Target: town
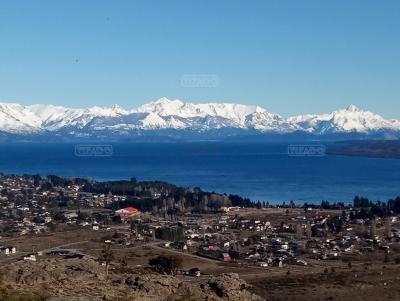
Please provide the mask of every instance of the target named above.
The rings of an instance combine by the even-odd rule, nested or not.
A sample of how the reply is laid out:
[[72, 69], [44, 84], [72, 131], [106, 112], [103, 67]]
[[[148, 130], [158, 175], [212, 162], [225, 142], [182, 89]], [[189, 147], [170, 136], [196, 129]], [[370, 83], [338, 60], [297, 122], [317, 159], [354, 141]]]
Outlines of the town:
[[[162, 275], [167, 274], [197, 282], [220, 274], [235, 273], [251, 284], [255, 293], [264, 298], [279, 300], [279, 286], [274, 288], [273, 276], [290, 281], [292, 277], [317, 274], [326, 280], [346, 272], [348, 277], [362, 279], [360, 271], [379, 274], [380, 283], [374, 283], [387, 289], [393, 280], [384, 278], [382, 273], [398, 275], [400, 265], [400, 198], [375, 203], [365, 198], [356, 197], [351, 204], [323, 202], [319, 205], [293, 204], [272, 205], [265, 202], [253, 202], [238, 196], [203, 191], [199, 188], [188, 189], [161, 182], [140, 182], [136, 180], [99, 182], [87, 179], [32, 175], [0, 175], [0, 263], [2, 267], [19, 266], [19, 270], [7, 271], [21, 274], [14, 285], [37, 284], [29, 281], [29, 270], [42, 269], [44, 263], [55, 261], [58, 266], [70, 262], [84, 262], [88, 260], [109, 277], [129, 268], [138, 271], [152, 270]], [[161, 264], [162, 260], [169, 260], [174, 263], [174, 268]]]

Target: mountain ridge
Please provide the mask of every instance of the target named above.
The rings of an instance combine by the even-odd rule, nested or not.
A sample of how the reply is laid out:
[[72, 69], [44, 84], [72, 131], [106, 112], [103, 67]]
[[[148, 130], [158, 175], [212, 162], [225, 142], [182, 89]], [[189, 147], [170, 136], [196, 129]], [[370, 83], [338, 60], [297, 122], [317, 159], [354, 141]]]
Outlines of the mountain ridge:
[[297, 133], [305, 133], [321, 137], [326, 135], [347, 134], [360, 134], [370, 137], [375, 134], [392, 139], [398, 139], [400, 135], [400, 121], [395, 119], [388, 120], [377, 114], [359, 109], [354, 105], [325, 114], [315, 114], [301, 115], [285, 118], [278, 114], [270, 112], [260, 106], [229, 103], [203, 103], [197, 104], [164, 97], [133, 109], [125, 109], [117, 104], [111, 107], [93, 107], [76, 109], [59, 106], [38, 104], [25, 106], [15, 103], [0, 103], [0, 131], [4, 134], [22, 135], [26, 136], [37, 134], [50, 136], [65, 135], [71, 138], [76, 137], [103, 137], [112, 136], [130, 137], [152, 133], [161, 132], [171, 135], [168, 131], [173, 131], [175, 137], [180, 132], [186, 132], [195, 134], [212, 132], [217, 133], [221, 136], [235, 136], [239, 132], [243, 134], [270, 134], [283, 135]]

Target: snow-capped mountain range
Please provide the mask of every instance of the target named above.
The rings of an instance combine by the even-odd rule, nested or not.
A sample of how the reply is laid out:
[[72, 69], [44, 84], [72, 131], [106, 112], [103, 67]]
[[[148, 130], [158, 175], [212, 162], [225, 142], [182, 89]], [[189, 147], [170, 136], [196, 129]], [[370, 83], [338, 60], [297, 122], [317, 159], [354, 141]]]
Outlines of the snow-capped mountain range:
[[336, 135], [357, 134], [361, 136], [369, 136], [378, 134], [383, 137], [400, 138], [400, 120], [387, 120], [380, 116], [371, 112], [362, 110], [352, 105], [347, 108], [321, 115], [304, 115], [285, 118], [277, 114], [271, 113], [259, 106], [224, 103], [207, 103], [197, 104], [162, 98], [134, 109], [127, 110], [117, 105], [109, 108], [105, 107], [93, 107], [82, 109], [74, 109], [50, 105], [38, 105], [24, 106], [12, 103], [0, 103], [0, 132], [5, 136], [9, 135], [26, 137], [37, 136], [72, 138], [131, 138], [148, 134], [180, 137], [180, 133], [186, 132], [186, 136], [207, 135], [216, 135], [220, 137], [243, 135], [260, 135], [267, 134], [282, 135], [298, 133], [321, 137], [329, 135]]

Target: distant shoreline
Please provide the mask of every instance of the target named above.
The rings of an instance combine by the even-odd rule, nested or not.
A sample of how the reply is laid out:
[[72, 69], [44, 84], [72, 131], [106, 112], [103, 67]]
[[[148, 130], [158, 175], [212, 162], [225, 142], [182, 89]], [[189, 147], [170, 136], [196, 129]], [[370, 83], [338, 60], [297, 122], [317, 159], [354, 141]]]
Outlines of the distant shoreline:
[[400, 141], [396, 140], [389, 141], [371, 141], [353, 142], [343, 146], [333, 147], [327, 150], [327, 155], [338, 155], [358, 157], [378, 158], [387, 159], [400, 159]]

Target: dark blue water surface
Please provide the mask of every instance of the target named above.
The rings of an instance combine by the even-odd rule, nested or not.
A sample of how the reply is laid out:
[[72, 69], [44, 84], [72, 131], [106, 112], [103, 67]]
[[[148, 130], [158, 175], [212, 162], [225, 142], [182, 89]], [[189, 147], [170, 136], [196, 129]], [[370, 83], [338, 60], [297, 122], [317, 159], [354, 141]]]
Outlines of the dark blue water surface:
[[239, 194], [255, 200], [263, 200], [273, 202], [279, 202], [292, 200], [300, 202], [319, 202], [323, 200], [350, 202], [355, 195], [368, 197], [375, 200], [384, 200], [400, 195], [400, 160], [337, 156], [307, 157], [292, 157], [287, 155], [287, 144], [237, 143], [199, 143], [112, 143], [113, 152], [111, 156], [99, 157], [77, 156], [75, 150], [76, 144], [26, 143], [0, 143], [0, 171], [5, 173], [34, 174], [88, 177], [100, 180], [117, 179], [128, 179], [135, 176], [138, 180], [160, 180], [188, 187], [200, 187], [206, 190]]

